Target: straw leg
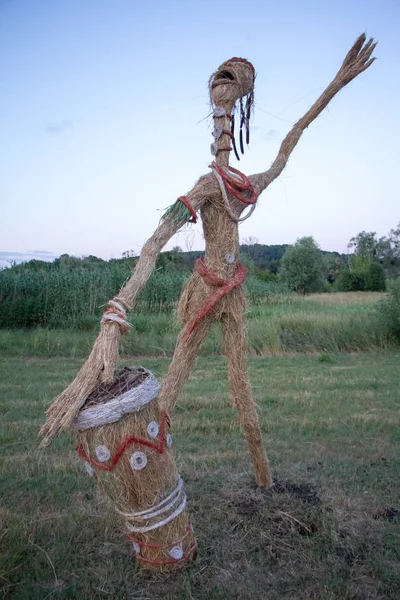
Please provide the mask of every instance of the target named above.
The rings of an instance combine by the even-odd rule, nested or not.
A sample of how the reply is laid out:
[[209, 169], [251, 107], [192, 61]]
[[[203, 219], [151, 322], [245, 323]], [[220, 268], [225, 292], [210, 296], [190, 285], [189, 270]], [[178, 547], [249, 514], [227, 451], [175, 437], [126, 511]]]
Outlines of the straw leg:
[[239, 311], [234, 314], [225, 314], [222, 321], [224, 346], [227, 362], [229, 384], [234, 404], [239, 412], [239, 419], [247, 440], [249, 451], [253, 463], [257, 483], [263, 487], [270, 487], [272, 482], [268, 460], [263, 446], [256, 405], [252, 396], [247, 370], [246, 359], [246, 352], [247, 346], [244, 325], [243, 312]]
[[159, 396], [160, 404], [167, 413], [171, 413], [188, 378], [191, 370], [198, 356], [201, 345], [210, 329], [211, 324], [213, 320], [212, 317], [206, 317], [189, 336], [187, 325], [182, 331], [178, 340], [172, 361], [169, 368], [166, 380], [161, 389]]

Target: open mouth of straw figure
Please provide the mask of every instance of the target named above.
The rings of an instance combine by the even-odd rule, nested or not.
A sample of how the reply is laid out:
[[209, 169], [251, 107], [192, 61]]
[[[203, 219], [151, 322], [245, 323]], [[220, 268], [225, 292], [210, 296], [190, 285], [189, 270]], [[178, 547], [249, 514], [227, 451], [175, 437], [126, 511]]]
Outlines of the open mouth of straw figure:
[[212, 88], [214, 88], [219, 85], [224, 85], [228, 84], [232, 82], [233, 83], [235, 79], [233, 74], [230, 71], [224, 70], [218, 73], [217, 73], [212, 84]]

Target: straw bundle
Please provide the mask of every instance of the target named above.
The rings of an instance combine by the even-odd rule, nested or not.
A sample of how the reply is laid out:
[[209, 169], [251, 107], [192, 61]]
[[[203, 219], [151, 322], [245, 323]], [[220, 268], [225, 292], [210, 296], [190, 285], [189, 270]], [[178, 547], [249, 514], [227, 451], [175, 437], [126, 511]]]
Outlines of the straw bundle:
[[116, 373], [112, 384], [101, 384], [90, 396], [71, 427], [77, 432], [78, 453], [84, 460], [89, 475], [94, 475], [101, 490], [124, 521], [128, 537], [132, 544], [136, 559], [142, 567], [154, 571], [165, 572], [181, 568], [195, 556], [196, 543], [186, 506], [186, 498], [183, 482], [177, 472], [171, 449], [172, 442], [169, 419], [157, 399], [159, 385], [149, 371], [140, 368], [126, 368]]

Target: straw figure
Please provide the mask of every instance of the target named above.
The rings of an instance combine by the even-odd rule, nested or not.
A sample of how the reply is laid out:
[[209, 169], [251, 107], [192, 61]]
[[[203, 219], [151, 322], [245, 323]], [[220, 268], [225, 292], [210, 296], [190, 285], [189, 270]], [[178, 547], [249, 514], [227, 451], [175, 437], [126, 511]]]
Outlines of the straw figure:
[[[152, 414], [132, 413], [115, 425], [108, 424], [81, 434], [81, 455], [93, 457], [97, 445], [102, 445], [106, 428], [123, 427], [125, 431], [118, 435], [118, 442], [126, 435], [146, 439], [148, 419], [155, 422], [165, 436], [168, 428], [169, 418], [213, 322], [218, 321], [222, 324], [224, 351], [226, 355], [230, 389], [248, 445], [257, 483], [265, 488], [272, 485], [270, 470], [262, 442], [256, 407], [251, 394], [246, 365], [246, 333], [244, 321], [245, 299], [243, 288], [247, 270], [238, 262], [239, 248], [238, 224], [253, 213], [258, 197], [282, 172], [301, 135], [341, 89], [370, 66], [375, 59], [370, 57], [376, 45], [363, 34], [356, 41], [345, 58], [336, 76], [317, 100], [286, 136], [272, 165], [267, 171], [248, 177], [228, 165], [231, 151], [239, 158], [249, 140], [249, 123], [254, 101], [255, 70], [251, 63], [241, 58], [233, 58], [223, 63], [208, 81], [214, 121], [211, 172], [201, 177], [194, 188], [168, 209], [155, 232], [144, 246], [131, 278], [109, 304], [101, 320], [100, 330], [90, 355], [75, 379], [54, 401], [47, 414], [47, 420], [41, 431], [42, 445], [46, 445], [61, 430], [71, 428], [87, 407], [88, 397], [116, 381], [119, 339], [130, 330], [125, 315], [134, 308], [136, 299], [153, 271], [158, 254], [171, 237], [187, 222], [196, 222], [198, 211], [201, 216], [206, 247], [204, 256], [196, 262], [195, 270], [184, 290], [179, 303], [179, 315], [184, 323], [166, 379], [157, 397], [145, 408]], [[125, 462], [117, 479], [131, 478], [135, 474], [133, 489], [124, 500], [126, 512], [145, 513], [164, 501], [180, 484], [172, 458], [159, 454], [159, 459], [167, 462], [156, 468], [156, 449], [144, 445], [141, 451], [158, 472], [163, 471], [164, 477], [157, 475], [145, 491], [146, 484], [131, 470], [127, 471], [128, 458], [121, 457]], [[191, 558], [194, 544], [190, 529], [174, 533], [189, 543], [176, 554]], [[117, 441], [110, 441], [104, 465], [109, 466], [117, 446]], [[188, 528], [188, 516], [183, 516], [181, 526]], [[238, 144], [235, 138], [239, 129]]]

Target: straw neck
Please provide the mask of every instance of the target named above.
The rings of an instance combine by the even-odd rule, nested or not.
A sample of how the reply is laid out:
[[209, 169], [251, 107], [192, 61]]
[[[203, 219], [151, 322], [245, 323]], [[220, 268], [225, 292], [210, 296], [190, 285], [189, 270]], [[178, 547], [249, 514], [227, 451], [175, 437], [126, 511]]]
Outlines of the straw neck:
[[214, 141], [213, 145], [215, 160], [216, 164], [221, 167], [227, 168], [229, 165], [230, 152], [232, 151], [231, 140], [232, 136], [231, 131], [231, 111], [223, 106], [214, 107], [214, 113], [213, 117], [214, 121], [214, 131], [213, 129]]

